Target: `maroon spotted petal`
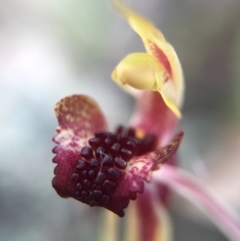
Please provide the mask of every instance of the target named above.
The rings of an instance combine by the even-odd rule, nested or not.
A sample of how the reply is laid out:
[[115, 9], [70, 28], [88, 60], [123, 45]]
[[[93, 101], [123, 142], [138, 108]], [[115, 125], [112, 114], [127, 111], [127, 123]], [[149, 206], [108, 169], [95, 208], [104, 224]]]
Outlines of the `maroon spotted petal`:
[[60, 126], [56, 129], [58, 134], [53, 139], [53, 141], [58, 144], [52, 151], [57, 154], [52, 161], [57, 164], [54, 171], [55, 176], [52, 181], [52, 185], [60, 196], [65, 197], [71, 197], [75, 196], [75, 183], [76, 175], [73, 175], [76, 166], [80, 157], [80, 154], [82, 147], [87, 145], [88, 139], [92, 137], [97, 130], [106, 130], [106, 123], [102, 112], [95, 101], [88, 96], [80, 95], [75, 95], [64, 98], [55, 105], [55, 112]]

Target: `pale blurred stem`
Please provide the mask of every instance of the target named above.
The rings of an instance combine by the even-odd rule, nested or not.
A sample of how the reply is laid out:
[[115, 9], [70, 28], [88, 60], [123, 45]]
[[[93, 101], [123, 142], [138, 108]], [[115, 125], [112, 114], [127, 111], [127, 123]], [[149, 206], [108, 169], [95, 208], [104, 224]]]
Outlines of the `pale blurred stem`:
[[186, 172], [177, 168], [168, 165], [164, 165], [160, 171], [155, 173], [153, 177], [155, 181], [166, 184], [172, 189], [184, 197], [190, 200], [194, 204], [198, 206], [220, 229], [230, 240], [235, 241], [240, 241], [240, 224], [238, 215], [229, 207], [221, 201], [208, 192], [205, 186], [193, 176]]
[[124, 233], [124, 241], [136, 241], [140, 240], [139, 234], [139, 230], [137, 222], [138, 215], [137, 212], [136, 205], [133, 204], [135, 203], [130, 202], [129, 206], [126, 213], [126, 219]]
[[159, 195], [157, 195], [158, 193], [158, 187], [156, 184], [151, 190], [152, 201], [152, 205], [156, 215], [158, 216], [159, 222], [159, 227], [157, 231], [156, 240], [161, 241], [172, 241], [174, 236], [174, 228], [172, 224], [171, 219], [168, 213], [167, 209], [168, 208], [163, 205], [159, 205]]
[[102, 214], [101, 219], [99, 222], [98, 239], [98, 240], [103, 241], [118, 241], [118, 234], [119, 218], [117, 215], [107, 210], [104, 210]]

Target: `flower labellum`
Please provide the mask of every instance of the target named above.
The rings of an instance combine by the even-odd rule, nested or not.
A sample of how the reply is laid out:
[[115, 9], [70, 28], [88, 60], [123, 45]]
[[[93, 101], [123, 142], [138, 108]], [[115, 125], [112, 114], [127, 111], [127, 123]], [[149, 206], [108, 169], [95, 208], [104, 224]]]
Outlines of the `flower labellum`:
[[137, 193], [143, 193], [144, 181], [150, 182], [152, 171], [159, 169], [161, 165], [177, 151], [183, 136], [183, 132], [179, 132], [169, 144], [163, 148], [158, 148], [158, 143], [156, 136], [150, 133], [149, 134], [139, 135], [138, 131], [131, 128], [124, 128], [121, 126], [113, 133], [106, 131], [106, 123], [102, 112], [96, 103], [89, 97], [81, 95], [74, 95], [62, 99], [55, 107], [56, 114], [60, 125], [57, 129], [58, 134], [52, 139], [58, 144], [53, 150], [56, 155], [53, 160], [57, 165], [54, 171], [55, 176], [52, 182], [53, 186], [59, 195], [63, 197], [71, 197], [91, 206], [101, 206], [108, 209], [122, 217], [124, 213], [123, 209], [127, 207], [130, 200], [137, 199]]

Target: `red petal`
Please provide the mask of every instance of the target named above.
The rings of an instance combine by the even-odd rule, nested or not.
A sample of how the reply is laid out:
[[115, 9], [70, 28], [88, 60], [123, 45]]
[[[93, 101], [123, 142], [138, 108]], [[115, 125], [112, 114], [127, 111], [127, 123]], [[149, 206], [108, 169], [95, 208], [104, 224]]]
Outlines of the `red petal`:
[[161, 146], [167, 143], [172, 136], [179, 119], [176, 116], [166, 105], [163, 100], [161, 96], [158, 92], [148, 91], [140, 91], [136, 96], [137, 103], [135, 111], [132, 117], [130, 124], [135, 128], [143, 130], [146, 133], [153, 133], [158, 137], [159, 141], [159, 145]]
[[106, 122], [101, 110], [95, 101], [88, 96], [80, 95], [74, 95], [65, 98], [56, 104], [55, 109], [56, 115], [60, 126], [57, 129], [58, 134], [53, 139], [54, 142], [58, 144], [52, 151], [57, 154], [53, 159], [53, 162], [57, 164], [54, 171], [55, 176], [52, 181], [53, 186], [60, 196], [64, 197], [75, 196], [75, 186], [73, 180], [74, 176], [73, 174], [79, 158], [82, 147], [88, 145], [87, 140], [94, 136], [94, 132], [101, 130], [106, 130]]

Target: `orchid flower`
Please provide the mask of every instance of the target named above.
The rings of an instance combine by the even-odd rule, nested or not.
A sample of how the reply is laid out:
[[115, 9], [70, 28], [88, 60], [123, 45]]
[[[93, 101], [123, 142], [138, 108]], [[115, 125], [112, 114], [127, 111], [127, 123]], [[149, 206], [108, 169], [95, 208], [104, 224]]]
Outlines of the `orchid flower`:
[[99, 106], [91, 97], [84, 95], [74, 95], [63, 98], [55, 105], [55, 112], [59, 123], [56, 136], [52, 139], [58, 145], [52, 150], [56, 155], [52, 161], [57, 164], [54, 170], [55, 177], [52, 182], [54, 188], [60, 196], [65, 198], [70, 197], [90, 206], [99, 206], [107, 209], [106, 214], [101, 223], [102, 223], [100, 239], [107, 241], [117, 240], [117, 223], [120, 217], [124, 216], [124, 209], [128, 210], [124, 241], [140, 241], [171, 240], [172, 236], [171, 222], [166, 209], [169, 191], [168, 186], [178, 191], [186, 197], [195, 199], [199, 205], [207, 210], [213, 220], [232, 240], [240, 240], [240, 230], [238, 221], [231, 211], [214, 198], [196, 181], [186, 175], [176, 167], [176, 154], [183, 137], [183, 130], [174, 135], [175, 129], [181, 115], [180, 109], [183, 97], [184, 84], [181, 66], [174, 49], [165, 39], [162, 33], [149, 21], [133, 11], [120, 1], [112, 0], [113, 6], [128, 22], [133, 29], [141, 38], [146, 49], [146, 53], [134, 53], [127, 56], [117, 65], [112, 74], [113, 80], [136, 98], [136, 108], [133, 114], [128, 127], [119, 126], [114, 132], [108, 130], [105, 118]]

